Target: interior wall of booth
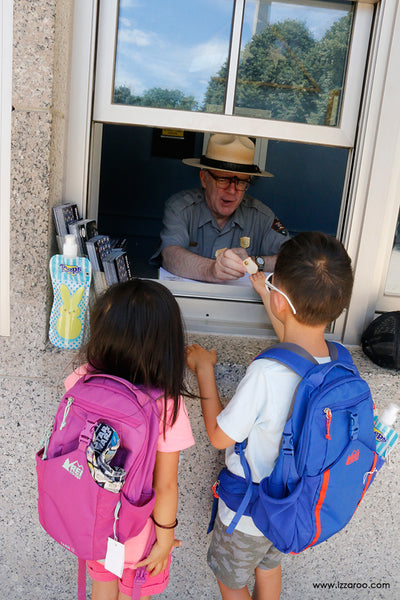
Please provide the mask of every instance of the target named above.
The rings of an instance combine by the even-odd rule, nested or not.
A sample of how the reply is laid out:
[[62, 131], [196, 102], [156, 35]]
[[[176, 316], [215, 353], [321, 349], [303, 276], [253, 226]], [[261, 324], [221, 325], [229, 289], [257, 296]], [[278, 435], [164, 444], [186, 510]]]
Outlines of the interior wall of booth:
[[[105, 124], [103, 130], [100, 179], [98, 223], [99, 231], [112, 237], [126, 237], [128, 245], [128, 252], [132, 261], [144, 270], [140, 275], [148, 275], [146, 268], [149, 258], [158, 247], [164, 204], [170, 195], [181, 190], [199, 186], [199, 169], [182, 164], [182, 157], [201, 156], [203, 145], [203, 133], [184, 132], [184, 139], [174, 139], [166, 135], [162, 140], [161, 130], [143, 127]], [[292, 234], [302, 231], [317, 230], [336, 235], [338, 226], [348, 154], [348, 150], [344, 148], [323, 147], [289, 142], [269, 140], [265, 169], [274, 174], [274, 178], [257, 178], [249, 193], [268, 205]]]

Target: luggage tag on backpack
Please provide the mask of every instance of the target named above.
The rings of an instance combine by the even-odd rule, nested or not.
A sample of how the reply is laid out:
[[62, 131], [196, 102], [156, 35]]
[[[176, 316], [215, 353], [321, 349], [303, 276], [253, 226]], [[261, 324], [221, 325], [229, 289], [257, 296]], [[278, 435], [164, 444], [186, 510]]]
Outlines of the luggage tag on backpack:
[[107, 544], [107, 551], [105, 560], [104, 565], [106, 569], [120, 578], [122, 577], [124, 567], [125, 559], [125, 548], [124, 544], [119, 543], [116, 538], [116, 525], [119, 517], [118, 515], [121, 504], [119, 500], [116, 506], [114, 513], [115, 520], [114, 521], [114, 538], [109, 537]]
[[122, 577], [124, 567], [125, 557], [125, 549], [124, 544], [122, 544], [112, 538], [108, 538], [107, 551], [104, 565], [106, 569], [120, 578]]

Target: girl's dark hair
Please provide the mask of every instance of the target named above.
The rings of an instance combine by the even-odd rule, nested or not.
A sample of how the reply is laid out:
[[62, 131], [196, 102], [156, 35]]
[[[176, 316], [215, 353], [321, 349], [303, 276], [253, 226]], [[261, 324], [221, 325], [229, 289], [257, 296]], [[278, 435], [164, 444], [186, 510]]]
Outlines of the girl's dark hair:
[[342, 243], [334, 237], [320, 232], [302, 232], [283, 244], [278, 255], [274, 271], [274, 284], [285, 291], [296, 309], [296, 319], [302, 323], [309, 325], [315, 325], [327, 324], [336, 319], [349, 304], [352, 292], [353, 280], [351, 261]]
[[165, 430], [167, 399], [172, 398], [175, 403], [170, 425], [176, 421], [181, 393], [187, 393], [184, 388], [185, 350], [184, 328], [179, 307], [171, 292], [164, 286], [154, 281], [136, 278], [110, 287], [97, 299], [90, 315], [90, 339], [83, 351], [87, 362], [93, 370], [124, 378], [134, 384], [159, 389], [164, 394], [164, 433]]

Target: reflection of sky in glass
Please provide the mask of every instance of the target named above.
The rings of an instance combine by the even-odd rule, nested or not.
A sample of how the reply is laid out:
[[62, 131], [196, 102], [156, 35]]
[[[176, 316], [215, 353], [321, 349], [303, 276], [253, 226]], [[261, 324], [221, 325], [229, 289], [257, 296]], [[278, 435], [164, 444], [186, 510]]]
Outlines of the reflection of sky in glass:
[[129, 87], [134, 94], [140, 94], [153, 87], [182, 90], [185, 94], [194, 95], [197, 100], [201, 101], [211, 76], [216, 74], [228, 56], [233, 4], [232, 0], [176, 0], [172, 4], [164, 0], [154, 0], [150, 3], [145, 0], [121, 0], [120, 5], [115, 82], [116, 87], [122, 85]]
[[[181, 90], [185, 95], [193, 95], [198, 102], [202, 102], [211, 76], [216, 75], [226, 60], [228, 54], [233, 6], [233, 0], [176, 0], [172, 3], [165, 0], [120, 0], [120, 6], [115, 77], [115, 86], [127, 86], [133, 94], [141, 95], [145, 91], [153, 87]], [[319, 40], [333, 23], [351, 10], [351, 4], [330, 3], [318, 2], [314, 6], [298, 5], [271, 1], [270, 22], [280, 21], [290, 18], [305, 22], [315, 37]], [[251, 40], [256, 0], [248, 0], [246, 4], [245, 21], [243, 26], [242, 47]]]
[[[304, 4], [296, 5], [291, 3], [277, 2], [261, 2], [265, 5], [270, 4], [269, 22], [274, 23], [290, 19], [294, 19], [306, 23], [309, 30], [315, 39], [321, 39], [334, 22], [347, 14], [352, 8], [352, 4], [329, 3], [325, 1], [315, 2], [313, 6], [308, 6]], [[250, 41], [253, 33], [253, 23], [255, 11], [257, 3], [256, 0], [246, 0], [245, 22], [243, 26], [242, 41], [242, 46]]]

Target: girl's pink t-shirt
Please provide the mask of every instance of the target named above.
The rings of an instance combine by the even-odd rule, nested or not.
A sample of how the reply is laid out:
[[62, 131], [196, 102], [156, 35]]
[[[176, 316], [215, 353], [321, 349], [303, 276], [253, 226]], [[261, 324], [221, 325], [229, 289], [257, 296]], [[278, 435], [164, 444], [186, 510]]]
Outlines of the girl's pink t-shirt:
[[[157, 446], [157, 451], [162, 452], [174, 452], [183, 450], [195, 444], [186, 407], [183, 398], [181, 398], [177, 419], [172, 427], [168, 425], [174, 408], [173, 400], [169, 399], [167, 403], [167, 424], [165, 430], [165, 438], [163, 431], [163, 420], [160, 418], [159, 435]], [[125, 543], [125, 567], [133, 566], [140, 560], [153, 526], [151, 519], [149, 519], [141, 533], [126, 542]], [[83, 365], [78, 368], [66, 378], [64, 384], [67, 392], [83, 375], [87, 374], [87, 365]], [[163, 398], [156, 401], [161, 415], [163, 414]]]

